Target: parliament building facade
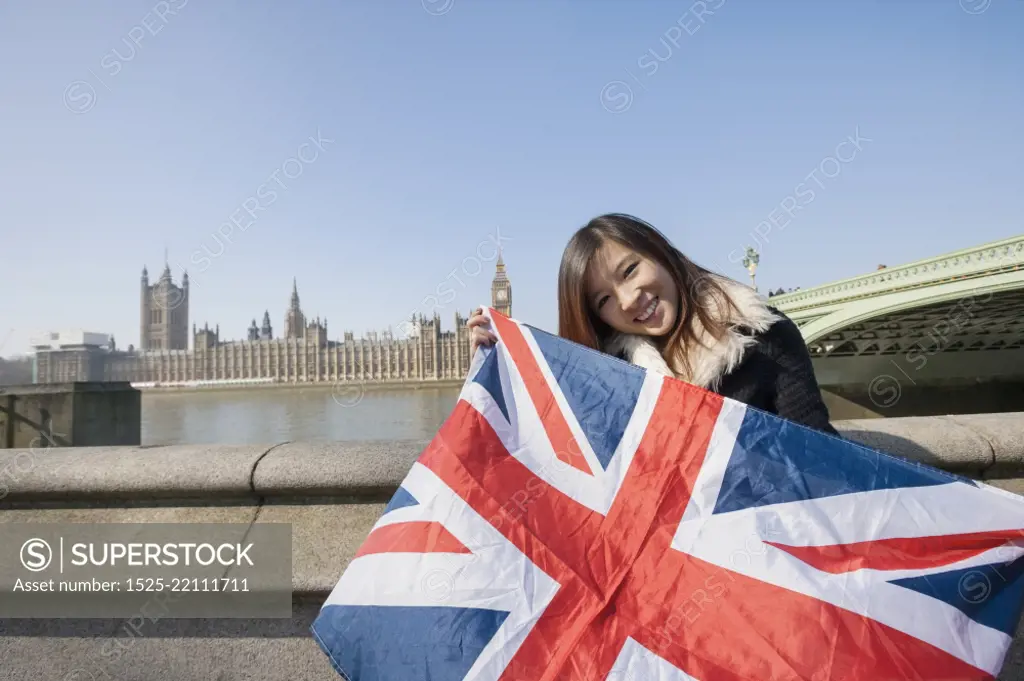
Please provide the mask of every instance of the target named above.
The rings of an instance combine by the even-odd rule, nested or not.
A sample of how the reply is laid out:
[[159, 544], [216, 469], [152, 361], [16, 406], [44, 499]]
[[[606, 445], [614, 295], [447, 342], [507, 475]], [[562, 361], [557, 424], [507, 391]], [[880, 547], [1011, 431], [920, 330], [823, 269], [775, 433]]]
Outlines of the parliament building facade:
[[[74, 381], [127, 381], [141, 386], [231, 383], [334, 383], [339, 382], [408, 383], [465, 379], [470, 363], [470, 333], [466, 326], [468, 318], [455, 311], [453, 331], [441, 331], [440, 316], [417, 315], [400, 323], [401, 339], [389, 331], [356, 338], [346, 331], [341, 341], [328, 339], [327, 319], [308, 319], [302, 311], [295, 281], [284, 321], [284, 337], [274, 338], [268, 311], [258, 327], [254, 318], [245, 340], [221, 341], [219, 327], [192, 328], [192, 349], [188, 349], [189, 326], [189, 284], [186, 272], [179, 287], [173, 281], [168, 265], [159, 280], [151, 286], [146, 269], [142, 270], [140, 347], [118, 350], [112, 339], [104, 346], [82, 341], [81, 333], [71, 342], [35, 347], [35, 383], [50, 383]], [[511, 317], [511, 286], [500, 254], [491, 288], [492, 308]]]

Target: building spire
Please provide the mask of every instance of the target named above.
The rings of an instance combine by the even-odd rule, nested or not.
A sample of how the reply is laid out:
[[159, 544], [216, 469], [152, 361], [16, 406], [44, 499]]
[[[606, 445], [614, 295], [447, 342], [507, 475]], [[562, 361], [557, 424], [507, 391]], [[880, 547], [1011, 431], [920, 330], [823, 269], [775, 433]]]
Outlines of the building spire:
[[506, 270], [502, 255], [501, 247], [499, 245], [499, 252], [496, 266], [496, 270], [494, 280], [495, 282], [507, 280]]
[[291, 296], [290, 305], [285, 317], [285, 338], [299, 338], [304, 337], [305, 333], [306, 321], [305, 317], [302, 313], [297, 288], [297, 279], [293, 276], [293, 290]]

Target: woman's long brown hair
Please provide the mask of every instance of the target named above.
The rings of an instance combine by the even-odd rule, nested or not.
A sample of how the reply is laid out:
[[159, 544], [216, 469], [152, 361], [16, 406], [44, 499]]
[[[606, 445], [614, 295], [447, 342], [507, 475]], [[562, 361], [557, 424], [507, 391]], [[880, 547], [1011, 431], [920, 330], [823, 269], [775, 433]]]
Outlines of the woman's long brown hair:
[[594, 218], [572, 236], [563, 254], [558, 275], [559, 336], [591, 348], [601, 350], [614, 331], [592, 312], [587, 302], [588, 269], [595, 255], [606, 241], [614, 241], [659, 263], [670, 273], [680, 294], [677, 318], [672, 330], [664, 337], [652, 338], [673, 371], [688, 377], [693, 373], [684, 349], [700, 341], [691, 326], [695, 316], [711, 336], [720, 340], [727, 331], [722, 312], [735, 304], [715, 279], [714, 273], [696, 264], [673, 246], [665, 236], [650, 224], [633, 216], [622, 214], [608, 214]]

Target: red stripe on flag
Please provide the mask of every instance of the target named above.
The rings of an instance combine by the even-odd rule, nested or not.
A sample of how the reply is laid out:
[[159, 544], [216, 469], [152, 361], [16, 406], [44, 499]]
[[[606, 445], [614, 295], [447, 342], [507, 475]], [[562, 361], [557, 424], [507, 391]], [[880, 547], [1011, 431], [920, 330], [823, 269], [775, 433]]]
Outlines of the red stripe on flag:
[[[625, 478], [616, 494], [614, 504], [595, 534], [572, 533], [574, 540], [584, 542], [585, 555], [583, 561], [574, 565], [578, 575], [587, 575], [592, 584], [594, 601], [581, 611], [582, 621], [572, 628], [572, 637], [557, 629], [560, 620], [546, 611], [537, 624], [552, 623], [548, 630], [538, 626], [524, 641], [518, 653], [536, 659], [552, 656], [552, 649], [560, 650], [548, 665], [559, 670], [558, 678], [580, 678], [595, 679], [616, 678], [607, 675], [624, 639], [609, 635], [599, 645], [587, 646], [587, 633], [614, 614], [617, 595], [632, 569], [636, 557], [651, 540], [651, 536], [666, 529], [657, 519], [664, 491], [670, 481], [677, 480], [679, 468], [698, 471], [702, 463], [722, 404], [722, 398], [676, 380], [664, 383]], [[578, 630], [580, 636], [575, 646], [570, 645]], [[501, 681], [516, 677], [502, 675]]]
[[386, 553], [470, 553], [472, 552], [453, 535], [440, 522], [426, 522], [416, 521], [385, 525], [371, 532], [356, 554], [356, 558], [364, 555]]
[[889, 570], [917, 569], [949, 565], [972, 557], [1015, 540], [1024, 539], [1024, 530], [1007, 530], [945, 536], [893, 538], [840, 545], [810, 546], [791, 546], [773, 542], [764, 542], [790, 554], [818, 570], [836, 574], [862, 569]]
[[[723, 404], [720, 396], [680, 381], [666, 379], [627, 477], [618, 493], [603, 530], [602, 542], [596, 543], [589, 559], [595, 574], [610, 573], [607, 582], [616, 586], [605, 593], [606, 607], [593, 620], [566, 661], [561, 679], [628, 679], [626, 673], [612, 674], [613, 665], [628, 636], [642, 642], [645, 627], [638, 616], [624, 616], [622, 606], [635, 600], [627, 592], [635, 592], [647, 582], [658, 585], [646, 601], [654, 620], [665, 615], [664, 600], [672, 594], [680, 574], [676, 572], [676, 556], [665, 556], [707, 454], [707, 450]], [[641, 556], [653, 556], [658, 553], [667, 561], [663, 571], [658, 569], [638, 580], [633, 575]], [[750, 677], [718, 675], [713, 681], [747, 681]], [[624, 557], [620, 544], [640, 550]], [[676, 665], [692, 675], [699, 667]], [[671, 501], [674, 494], [681, 505], [675, 517], [676, 508]], [[696, 675], [702, 681], [707, 677]]]
[[576, 441], [547, 381], [519, 326], [502, 314], [492, 311], [492, 320], [500, 335], [501, 339], [515, 363], [557, 457], [566, 463], [588, 474], [594, 474]]
[[511, 530], [524, 530], [547, 546], [560, 565], [572, 566], [574, 574], [583, 575], [588, 562], [588, 550], [600, 532], [604, 517], [559, 491], [510, 454], [487, 420], [468, 402], [460, 400], [418, 462], [431, 470], [512, 542]]
[[533, 681], [542, 678], [552, 661], [552, 642], [574, 641], [582, 632], [591, 614], [602, 604], [595, 596], [601, 591], [590, 580], [586, 570], [586, 550], [600, 530], [601, 516], [564, 495], [534, 474], [508, 452], [487, 420], [468, 402], [460, 399], [451, 415], [419, 459], [419, 463], [426, 466], [541, 570], [560, 584], [557, 593], [501, 676], [502, 681]]
[[692, 472], [694, 479], [705, 459], [707, 448], [723, 403], [719, 396], [674, 379], [664, 383], [627, 473], [603, 524], [600, 535], [592, 546], [587, 562], [598, 583], [612, 585], [621, 581], [623, 573], [635, 558], [644, 542], [650, 541], [651, 533], [658, 531], [655, 521], [662, 501], [660, 492], [678, 475], [679, 468]]
[[[671, 548], [671, 543], [688, 503], [704, 459], [708, 438], [705, 425], [693, 418], [680, 424], [677, 437], [692, 437], [700, 447], [689, 448], [683, 458], [675, 462], [674, 478], [666, 481], [660, 503], [641, 552], [612, 599], [579, 640], [565, 666], [565, 679], [615, 678], [608, 675], [627, 636], [677, 668], [702, 681], [748, 681], [754, 679], [840, 679], [844, 681], [927, 680], [991, 681], [992, 676], [913, 636], [832, 604], [752, 578]], [[673, 380], [665, 383], [660, 401], [691, 404], [700, 400], [700, 390]]]

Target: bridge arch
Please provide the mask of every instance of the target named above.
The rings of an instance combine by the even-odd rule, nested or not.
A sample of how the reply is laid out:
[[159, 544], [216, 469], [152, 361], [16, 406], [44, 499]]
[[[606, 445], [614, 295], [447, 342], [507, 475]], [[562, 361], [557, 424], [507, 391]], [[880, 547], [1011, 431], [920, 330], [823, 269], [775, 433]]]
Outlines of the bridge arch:
[[824, 386], [869, 385], [883, 375], [906, 385], [1016, 380], [1024, 386], [1024, 235], [808, 289], [770, 298], [770, 302], [791, 317], [798, 325], [810, 351], [818, 380]]

